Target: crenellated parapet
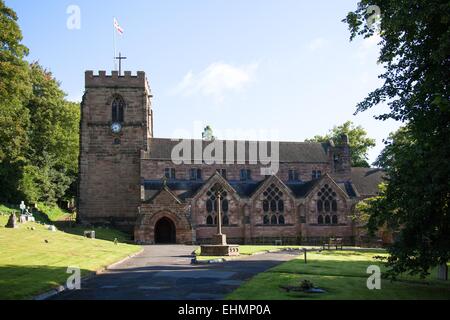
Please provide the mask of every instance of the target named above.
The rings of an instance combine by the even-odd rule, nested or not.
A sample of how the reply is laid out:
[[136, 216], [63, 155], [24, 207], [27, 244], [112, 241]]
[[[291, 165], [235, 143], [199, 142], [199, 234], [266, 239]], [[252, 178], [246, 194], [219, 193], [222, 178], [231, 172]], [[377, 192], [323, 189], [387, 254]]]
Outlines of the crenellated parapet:
[[106, 71], [99, 71], [97, 75], [93, 73], [95, 72], [90, 70], [85, 72], [85, 88], [99, 88], [97, 87], [105, 88], [110, 87], [115, 88], [119, 87], [134, 88], [149, 88], [145, 72], [139, 70], [134, 76], [131, 71], [125, 71], [123, 75], [119, 75], [118, 71], [112, 71], [111, 74], [107, 74]]

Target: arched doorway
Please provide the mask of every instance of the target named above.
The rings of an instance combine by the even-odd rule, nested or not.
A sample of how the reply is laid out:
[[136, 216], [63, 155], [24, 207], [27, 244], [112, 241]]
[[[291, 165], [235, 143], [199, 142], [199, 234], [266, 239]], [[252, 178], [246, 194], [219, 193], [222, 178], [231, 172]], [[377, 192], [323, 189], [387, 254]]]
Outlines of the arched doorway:
[[165, 217], [163, 218], [162, 218], [156, 223], [155, 228], [155, 243], [158, 244], [175, 244], [176, 242], [176, 229], [175, 225], [171, 219]]

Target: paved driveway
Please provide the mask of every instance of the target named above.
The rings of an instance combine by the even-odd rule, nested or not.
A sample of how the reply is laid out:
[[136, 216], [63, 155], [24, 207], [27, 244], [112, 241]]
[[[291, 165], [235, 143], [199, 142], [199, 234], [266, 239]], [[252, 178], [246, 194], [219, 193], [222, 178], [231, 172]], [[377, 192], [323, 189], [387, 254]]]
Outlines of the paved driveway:
[[221, 264], [199, 265], [191, 265], [191, 253], [198, 247], [192, 246], [146, 246], [142, 253], [107, 271], [82, 283], [82, 289], [75, 291], [66, 291], [53, 297], [53, 299], [123, 300], [221, 300], [229, 293], [241, 285], [244, 281], [281, 263], [295, 258], [295, 254], [287, 252], [273, 253], [246, 257], [242, 259]]

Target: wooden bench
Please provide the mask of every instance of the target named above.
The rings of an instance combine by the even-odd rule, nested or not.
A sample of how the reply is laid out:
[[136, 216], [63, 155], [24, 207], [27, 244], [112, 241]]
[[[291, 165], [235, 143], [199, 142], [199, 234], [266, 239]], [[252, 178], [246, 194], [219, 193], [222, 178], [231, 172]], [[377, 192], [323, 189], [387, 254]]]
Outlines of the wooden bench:
[[324, 243], [323, 246], [324, 251], [325, 250], [327, 246], [329, 251], [332, 247], [335, 247], [337, 251], [338, 249], [343, 250], [343, 239], [341, 238], [329, 238], [329, 239], [328, 243]]

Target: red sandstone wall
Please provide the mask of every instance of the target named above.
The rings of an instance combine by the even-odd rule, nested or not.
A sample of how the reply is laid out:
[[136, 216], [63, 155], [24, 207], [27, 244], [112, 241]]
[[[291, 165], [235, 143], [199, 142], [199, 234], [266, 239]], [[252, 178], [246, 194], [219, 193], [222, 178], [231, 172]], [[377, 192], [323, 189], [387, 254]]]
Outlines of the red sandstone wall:
[[[149, 92], [144, 75], [117, 77], [117, 74], [95, 76], [90, 72], [86, 72], [86, 91], [82, 105], [79, 187], [79, 197], [78, 201], [79, 219], [85, 222], [116, 222], [120, 225], [128, 225], [127, 229], [134, 226], [138, 206], [140, 205], [140, 159], [141, 149], [145, 149], [152, 130], [147, 124], [147, 120], [150, 114]], [[126, 102], [125, 115], [125, 120], [122, 133], [117, 136], [112, 134], [110, 127], [112, 122], [111, 105], [116, 94], [120, 94]], [[113, 144], [116, 138], [120, 139], [120, 145]]]
[[[261, 175], [260, 166], [258, 165], [204, 165], [185, 165], [185, 164], [176, 166], [170, 160], [162, 161], [143, 159], [142, 161], [141, 168], [144, 180], [161, 180], [164, 176], [164, 168], [176, 168], [176, 178], [182, 180], [190, 180], [190, 168], [202, 168], [203, 180], [205, 181], [211, 177], [218, 169], [227, 169], [227, 180], [240, 180], [240, 169], [252, 169], [252, 179], [256, 181], [262, 180], [266, 177]], [[287, 181], [289, 177], [289, 169], [298, 170], [301, 181], [310, 181], [312, 177], [312, 170], [318, 170], [322, 171], [322, 174], [331, 173], [331, 169], [329, 164], [288, 163], [281, 163], [278, 175], [281, 180]]]

